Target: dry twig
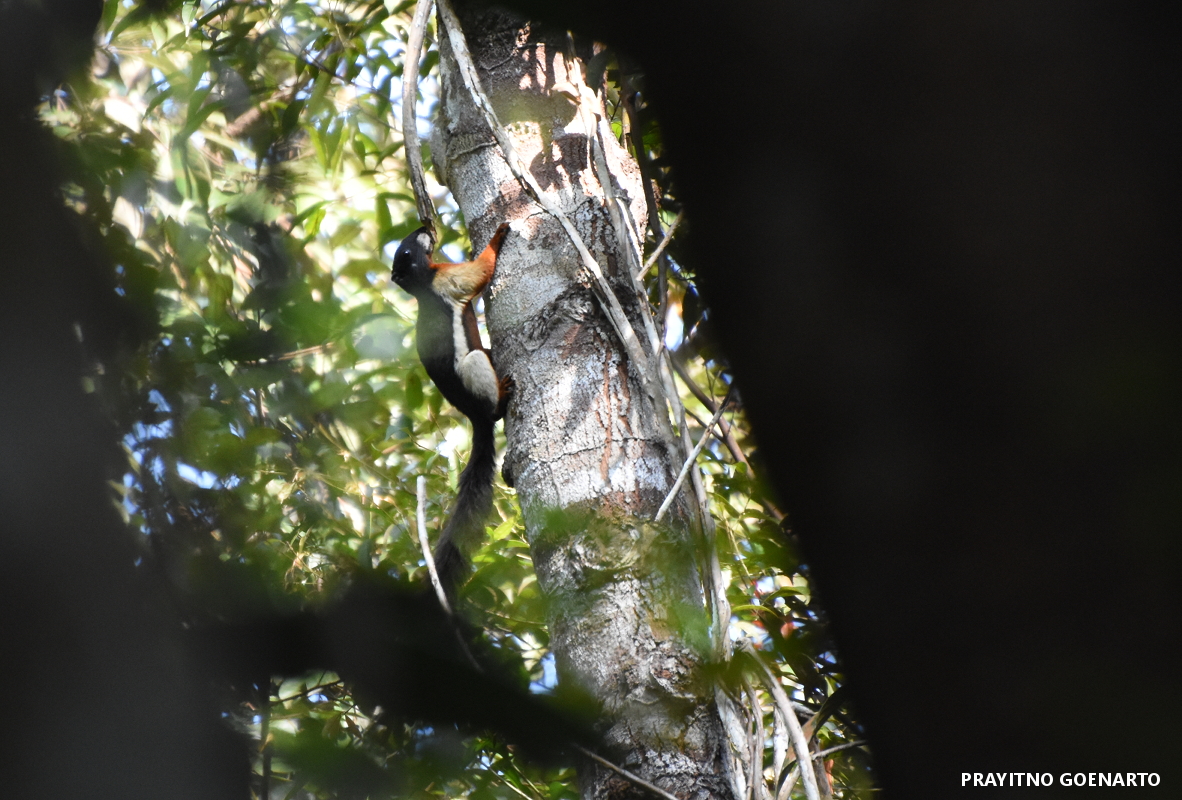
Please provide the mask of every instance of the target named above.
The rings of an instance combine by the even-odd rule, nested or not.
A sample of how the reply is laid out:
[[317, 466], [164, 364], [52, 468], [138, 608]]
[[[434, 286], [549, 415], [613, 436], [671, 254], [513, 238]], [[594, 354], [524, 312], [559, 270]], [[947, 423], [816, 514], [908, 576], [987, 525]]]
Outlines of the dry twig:
[[659, 522], [677, 495], [685, 478], [695, 463], [698, 456], [711, 436], [711, 430], [717, 423], [726, 406], [729, 395], [718, 408], [696, 445], [688, 456], [680, 471], [674, 484], [654, 517], [654, 522]]
[[645, 261], [636, 275], [637, 279], [643, 277], [652, 267], [658, 260], [664, 252], [670, 242], [675, 231], [684, 218], [684, 208], [676, 216], [654, 250]]
[[438, 574], [434, 558], [429, 545], [426, 529], [425, 512], [426, 493], [425, 489], [426, 483], [425, 476], [419, 475], [416, 482], [417, 498], [417, 510], [416, 515], [418, 539], [422, 550], [431, 581], [441, 605], [447, 614], [452, 614], [451, 609]]
[[433, 204], [427, 191], [420, 143], [417, 132], [417, 105], [419, 66], [426, 25], [433, 4], [432, 0], [418, 0], [408, 38], [404, 61], [402, 87], [402, 123], [405, 154], [419, 218], [423, 225], [428, 226], [433, 240], [436, 238], [435, 215]]
[[614, 764], [582, 746], [576, 744], [575, 748], [584, 755], [604, 767], [620, 775], [628, 780], [666, 800], [679, 800], [679, 798], [630, 772]]
[[759, 667], [765, 684], [771, 693], [777, 707], [788, 727], [793, 747], [803, 780], [806, 797], [810, 800], [819, 800], [819, 792], [817, 780], [810, 757], [807, 741], [800, 723], [793, 710], [791, 702], [777, 678], [762, 660], [749, 640], [743, 640], [742, 647]]

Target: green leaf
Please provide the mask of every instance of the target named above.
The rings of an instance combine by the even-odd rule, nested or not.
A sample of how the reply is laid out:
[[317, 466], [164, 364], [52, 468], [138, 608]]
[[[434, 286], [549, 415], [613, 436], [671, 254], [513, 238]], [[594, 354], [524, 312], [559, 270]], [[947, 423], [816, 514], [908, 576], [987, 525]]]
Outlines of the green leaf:
[[100, 25], [100, 29], [109, 32], [121, 6], [120, 0], [106, 0], [104, 3], [103, 13]]
[[405, 407], [407, 411], [415, 411], [423, 405], [424, 395], [422, 380], [417, 370], [411, 372], [407, 377], [405, 387]]
[[393, 225], [387, 201], [387, 197], [383, 193], [379, 193], [376, 198], [375, 205], [375, 220], [381, 234], [379, 238], [379, 246], [382, 246], [393, 239], [387, 237], [392, 231]]

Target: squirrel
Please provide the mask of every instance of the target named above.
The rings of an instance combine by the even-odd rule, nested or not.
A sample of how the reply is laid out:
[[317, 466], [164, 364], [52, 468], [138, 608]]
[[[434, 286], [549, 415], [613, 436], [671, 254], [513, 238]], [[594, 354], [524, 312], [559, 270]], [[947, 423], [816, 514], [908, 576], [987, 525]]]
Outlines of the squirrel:
[[492, 487], [495, 470], [494, 423], [503, 417], [513, 386], [511, 378], [499, 377], [481, 340], [472, 303], [492, 280], [498, 255], [510, 225], [502, 222], [483, 251], [473, 260], [461, 263], [432, 263], [434, 238], [425, 226], [420, 228], [402, 240], [393, 259], [392, 280], [419, 302], [416, 329], [418, 355], [427, 373], [444, 397], [471, 421], [473, 445], [469, 461], [459, 477], [457, 498], [434, 552], [436, 568], [446, 593], [452, 598], [468, 567], [467, 552], [479, 541], [492, 506]]

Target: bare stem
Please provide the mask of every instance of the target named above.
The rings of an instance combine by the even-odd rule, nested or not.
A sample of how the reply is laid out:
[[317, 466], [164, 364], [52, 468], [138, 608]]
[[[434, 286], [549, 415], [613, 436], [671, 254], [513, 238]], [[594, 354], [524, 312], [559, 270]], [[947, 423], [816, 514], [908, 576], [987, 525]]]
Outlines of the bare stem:
[[614, 764], [582, 746], [576, 744], [575, 748], [584, 755], [604, 767], [618, 774], [637, 785], [644, 788], [665, 800], [679, 800], [677, 797], [632, 773]]
[[817, 780], [810, 757], [807, 740], [799, 721], [794, 712], [790, 701], [778, 679], [762, 660], [749, 640], [743, 640], [743, 648], [760, 668], [765, 684], [771, 693], [779, 711], [788, 727], [793, 747], [803, 780], [806, 797], [810, 800], [819, 800], [819, 792]]
[[684, 218], [684, 209], [677, 214], [657, 246], [646, 260], [637, 274], [637, 278], [643, 277], [652, 267], [658, 260], [664, 252], [670, 242], [675, 231]]
[[417, 132], [417, 101], [420, 57], [425, 36], [426, 23], [432, 9], [433, 0], [418, 0], [409, 34], [404, 59], [402, 90], [402, 123], [405, 154], [419, 218], [422, 223], [429, 228], [433, 239], [435, 238], [435, 213], [433, 204], [427, 191], [420, 143]]
[[705, 444], [711, 436], [711, 429], [716, 425], [726, 406], [725, 399], [710, 421], [695, 447], [688, 456], [679, 473], [673, 486], [654, 517], [654, 521], [660, 521], [680, 490], [681, 486]]
[[856, 740], [822, 750], [812, 755], [813, 759], [817, 759], [845, 750], [863, 746], [867, 744], [867, 740]]
[[426, 493], [426, 476], [419, 475], [416, 483], [417, 495], [417, 510], [416, 517], [418, 538], [429, 573], [430, 579], [442, 607], [449, 616], [452, 612], [440, 580], [433, 555], [430, 549], [426, 531], [425, 511]]

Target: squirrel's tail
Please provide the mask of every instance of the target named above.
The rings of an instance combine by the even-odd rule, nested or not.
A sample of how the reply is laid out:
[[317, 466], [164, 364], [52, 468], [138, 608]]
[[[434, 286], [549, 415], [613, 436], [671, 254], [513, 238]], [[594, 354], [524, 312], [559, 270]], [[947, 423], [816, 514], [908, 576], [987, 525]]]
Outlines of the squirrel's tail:
[[456, 501], [434, 552], [435, 565], [445, 592], [449, 598], [454, 599], [457, 587], [464, 581], [469, 565], [467, 554], [482, 540], [486, 519], [492, 510], [493, 502], [492, 488], [495, 471], [494, 422], [473, 420], [473, 446], [469, 461], [459, 477]]

